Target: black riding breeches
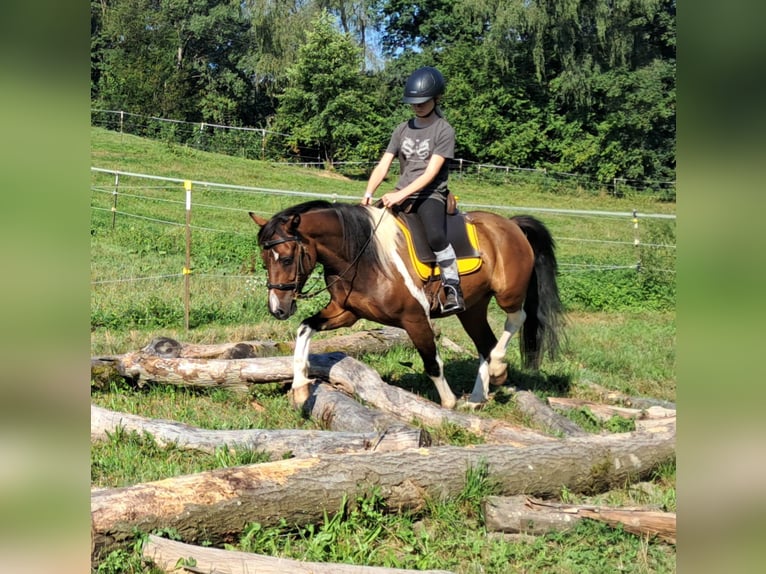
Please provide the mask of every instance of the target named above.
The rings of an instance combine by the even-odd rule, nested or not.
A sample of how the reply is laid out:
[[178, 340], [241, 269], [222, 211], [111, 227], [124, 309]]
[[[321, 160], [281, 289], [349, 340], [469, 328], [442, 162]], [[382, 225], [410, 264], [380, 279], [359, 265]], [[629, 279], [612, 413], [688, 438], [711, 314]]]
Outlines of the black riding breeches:
[[439, 195], [433, 195], [422, 199], [416, 199], [413, 201], [411, 211], [417, 214], [423, 224], [425, 231], [427, 241], [432, 251], [436, 252], [444, 250], [449, 244], [447, 239], [446, 224], [446, 202], [444, 198]]

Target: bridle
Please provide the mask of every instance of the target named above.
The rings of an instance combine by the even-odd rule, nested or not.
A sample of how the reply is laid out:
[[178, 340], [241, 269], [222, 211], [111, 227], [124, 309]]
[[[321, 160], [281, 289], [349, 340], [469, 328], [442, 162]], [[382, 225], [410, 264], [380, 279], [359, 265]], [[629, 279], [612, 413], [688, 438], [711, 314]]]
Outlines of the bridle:
[[309, 299], [314, 297], [326, 290], [329, 291], [330, 287], [341, 280], [356, 264], [374, 236], [375, 233], [383, 218], [385, 211], [383, 211], [366, 242], [359, 252], [344, 271], [336, 276], [334, 280], [325, 286], [308, 293], [299, 291], [299, 287], [301, 280], [301, 276], [305, 275], [303, 267], [303, 258], [308, 255], [304, 244], [301, 240], [299, 236], [295, 235], [273, 239], [263, 242], [261, 246], [264, 250], [270, 249], [279, 244], [290, 242], [296, 242], [298, 245], [298, 253], [295, 278], [293, 282], [289, 283], [271, 283], [267, 280], [267, 288], [283, 291], [293, 291], [295, 299]]
[[293, 291], [296, 298], [304, 298], [306, 294], [299, 292], [300, 279], [303, 274], [303, 259], [306, 254], [306, 250], [304, 245], [298, 236], [289, 236], [270, 240], [263, 243], [261, 247], [265, 250], [270, 249], [279, 244], [290, 242], [296, 242], [298, 246], [297, 260], [295, 278], [293, 282], [289, 283], [272, 283], [267, 281], [267, 288], [285, 291]]

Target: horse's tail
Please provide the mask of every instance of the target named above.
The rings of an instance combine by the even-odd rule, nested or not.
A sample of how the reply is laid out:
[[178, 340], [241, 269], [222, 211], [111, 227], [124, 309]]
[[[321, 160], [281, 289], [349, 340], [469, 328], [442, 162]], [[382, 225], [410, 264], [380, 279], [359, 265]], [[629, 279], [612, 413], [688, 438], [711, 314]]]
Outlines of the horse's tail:
[[555, 255], [555, 242], [546, 226], [534, 217], [523, 215], [519, 215], [511, 218], [522, 230], [533, 249], [535, 258], [533, 271], [527, 291], [524, 307], [526, 318], [519, 337], [522, 360], [525, 368], [538, 369], [544, 354], [553, 360], [559, 349], [561, 331], [564, 325], [563, 308], [560, 298], [557, 282], [558, 265]]

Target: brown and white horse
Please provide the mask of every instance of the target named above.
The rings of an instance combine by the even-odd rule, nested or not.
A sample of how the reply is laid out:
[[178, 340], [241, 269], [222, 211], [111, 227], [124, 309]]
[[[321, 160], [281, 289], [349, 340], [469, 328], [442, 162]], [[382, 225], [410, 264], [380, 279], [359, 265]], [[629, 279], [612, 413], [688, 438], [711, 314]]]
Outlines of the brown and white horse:
[[[317, 264], [321, 264], [330, 301], [322, 310], [302, 321], [298, 329], [294, 355], [293, 403], [301, 406], [309, 397], [308, 357], [310, 339], [315, 332], [351, 326], [361, 318], [404, 329], [420, 354], [427, 374], [435, 384], [443, 407], [454, 408], [457, 401], [444, 376], [443, 363], [438, 353], [431, 319], [441, 317], [438, 299], [439, 281], [422, 281], [417, 274], [404, 243], [403, 234], [390, 211], [376, 207], [320, 201], [312, 201], [287, 208], [267, 220], [251, 212], [250, 216], [260, 226], [258, 241], [268, 276], [268, 305], [270, 313], [278, 319], [288, 319], [296, 310], [296, 303], [310, 274]], [[556, 281], [557, 267], [554, 242], [547, 228], [535, 218], [521, 215], [507, 218], [489, 212], [475, 211], [464, 215], [475, 227], [481, 261], [479, 269], [460, 277], [467, 309], [456, 315], [478, 350], [480, 364], [473, 390], [467, 402], [472, 408], [488, 401], [490, 384], [502, 385], [507, 377], [506, 351], [512, 337], [519, 332], [521, 354], [524, 367], [538, 369], [544, 352], [553, 357], [558, 347], [562, 316], [562, 307]], [[492, 297], [506, 314], [504, 329], [499, 339], [493, 334], [487, 319], [488, 306]]]

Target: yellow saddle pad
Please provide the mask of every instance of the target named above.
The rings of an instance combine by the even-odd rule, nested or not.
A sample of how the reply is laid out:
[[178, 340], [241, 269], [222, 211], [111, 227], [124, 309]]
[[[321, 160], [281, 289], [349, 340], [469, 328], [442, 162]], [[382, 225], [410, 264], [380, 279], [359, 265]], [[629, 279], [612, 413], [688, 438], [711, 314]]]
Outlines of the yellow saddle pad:
[[[463, 275], [474, 272], [481, 267], [482, 261], [479, 251], [478, 238], [475, 225], [461, 214], [449, 216], [447, 228], [449, 240], [455, 250], [459, 274]], [[440, 270], [436, 262], [434, 254], [427, 246], [423, 230], [418, 218], [414, 216], [398, 214], [396, 220], [405, 238], [408, 251], [411, 260], [420, 278], [424, 281], [440, 276]]]

